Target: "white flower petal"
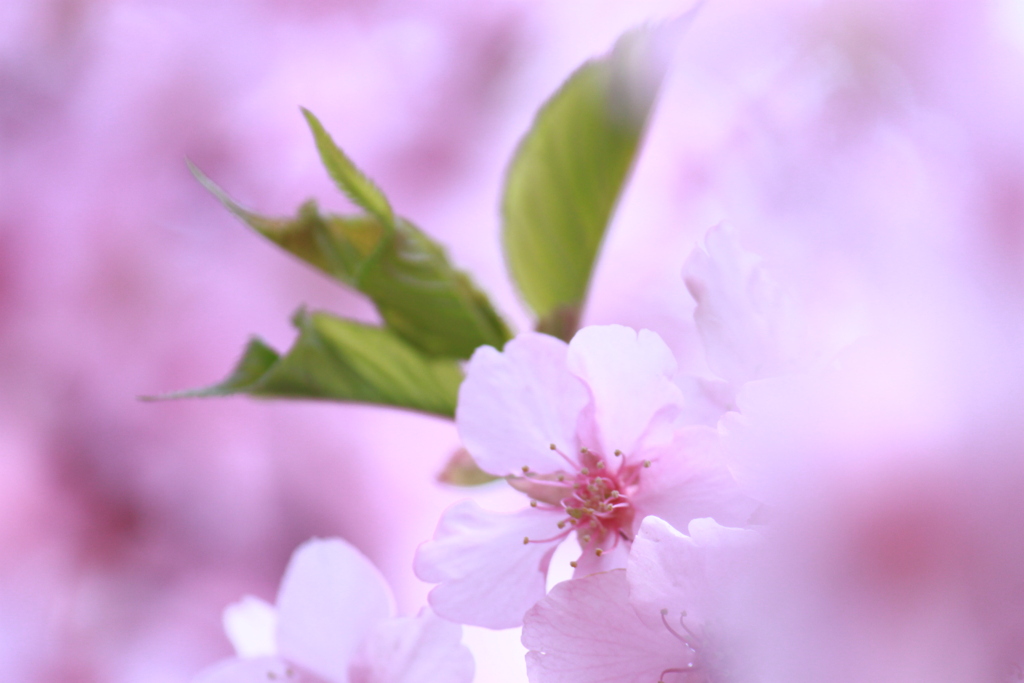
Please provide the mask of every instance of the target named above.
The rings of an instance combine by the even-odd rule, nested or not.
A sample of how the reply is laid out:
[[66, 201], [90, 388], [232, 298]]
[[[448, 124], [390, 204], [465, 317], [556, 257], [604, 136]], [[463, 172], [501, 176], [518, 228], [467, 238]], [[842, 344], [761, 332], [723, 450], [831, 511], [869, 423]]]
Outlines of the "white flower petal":
[[390, 591], [383, 577], [370, 561], [351, 545], [339, 539], [313, 539], [300, 546], [294, 553], [284, 576], [277, 600], [278, 618], [277, 640], [280, 654], [288, 659], [331, 681], [344, 683], [352, 656], [368, 629], [393, 613], [393, 603]]
[[193, 679], [193, 683], [268, 683], [275, 680], [284, 683], [303, 683], [301, 679], [288, 673], [296, 673], [284, 660], [278, 657], [258, 657], [260, 658], [230, 659], [216, 664], [200, 673], [197, 677]]
[[456, 622], [498, 629], [520, 626], [524, 613], [544, 595], [547, 567], [557, 543], [524, 543], [524, 538], [545, 539], [561, 534], [556, 523], [565, 516], [562, 512], [528, 508], [514, 514], [493, 513], [482, 509], [474, 501], [466, 500], [451, 506], [442, 516], [433, 539], [420, 546], [415, 557], [414, 571], [421, 580], [438, 584], [429, 595], [429, 603], [439, 615]]
[[425, 609], [415, 618], [397, 618], [380, 621], [368, 634], [350, 668], [348, 683], [471, 683], [474, 672], [474, 661], [471, 653], [462, 643], [462, 627], [436, 616], [430, 609]]
[[228, 606], [223, 612], [223, 624], [227, 635], [239, 657], [244, 658], [269, 657], [277, 654], [276, 639], [276, 630], [277, 614], [274, 606], [259, 598], [252, 596], [246, 596], [241, 600]]
[[566, 468], [564, 460], [549, 448], [553, 443], [566, 454], [573, 454], [578, 447], [576, 432], [579, 415], [587, 401], [587, 392], [580, 382], [566, 368], [567, 347], [564, 342], [543, 334], [525, 333], [508, 342], [503, 353], [489, 346], [479, 347], [466, 367], [466, 378], [460, 388], [456, 423], [464, 445], [482, 469], [496, 475], [521, 474], [524, 466], [541, 474]]
[[633, 497], [639, 523], [645, 515], [659, 516], [679, 528], [685, 528], [691, 520], [702, 517], [713, 517], [726, 525], [745, 525], [759, 504], [747, 495], [734, 478], [723, 454], [720, 436], [716, 430], [702, 426], [689, 426], [677, 430], [672, 444], [648, 451], [646, 454], [653, 464], [642, 472], [641, 485]]
[[721, 586], [728, 585], [743, 573], [743, 549], [752, 547], [757, 537], [756, 532], [723, 526], [708, 518], [693, 520], [689, 526], [689, 536], [683, 534], [662, 519], [650, 516], [644, 519], [631, 550], [627, 571], [631, 602], [642, 620], [652, 627], [661, 622], [661, 609], [666, 609], [673, 619], [686, 611], [688, 620], [700, 624], [721, 605]]
[[705, 238], [705, 246], [694, 250], [683, 268], [684, 283], [697, 303], [694, 316], [710, 367], [715, 374], [735, 385], [782, 371], [785, 361], [781, 348], [781, 335], [778, 326], [783, 322], [777, 295], [755, 256], [742, 250], [730, 232], [721, 224], [709, 230]]
[[599, 443], [586, 443], [588, 447], [601, 449], [601, 454], [608, 457], [617, 449], [629, 455], [671, 438], [671, 423], [677, 416], [682, 404], [682, 394], [673, 381], [677, 366], [671, 351], [656, 333], [646, 330], [636, 332], [630, 328], [616, 325], [586, 327], [576, 334], [569, 345], [568, 364], [570, 371], [585, 383], [592, 396], [586, 411], [590, 427], [583, 433]]
[[665, 626], [651, 628], [640, 621], [630, 605], [628, 587], [624, 571], [617, 570], [560, 583], [525, 616], [522, 643], [532, 651], [526, 655], [530, 683], [656, 683], [665, 670], [684, 667], [690, 663], [692, 654]]

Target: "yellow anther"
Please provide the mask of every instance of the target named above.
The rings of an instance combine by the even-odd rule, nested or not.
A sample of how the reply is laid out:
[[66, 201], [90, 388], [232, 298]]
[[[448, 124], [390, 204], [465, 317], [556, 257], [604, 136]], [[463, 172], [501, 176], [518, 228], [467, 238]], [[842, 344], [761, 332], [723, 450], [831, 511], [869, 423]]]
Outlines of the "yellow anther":
[[556, 444], [552, 443], [549, 446], [550, 450], [554, 451], [557, 450]]
[[648, 468], [651, 466], [651, 461], [649, 460], [644, 460], [643, 463], [643, 467]]
[[605, 463], [603, 460], [599, 460], [595, 467], [598, 469], [602, 469], [605, 467]]
[[589, 469], [585, 467], [580, 470], [581, 474], [585, 476], [589, 475]]
[[524, 537], [523, 542], [524, 545], [526, 545], [530, 542], [528, 537]]
[[521, 468], [524, 474], [528, 472], [529, 472], [529, 467], [525, 465]]
[[570, 563], [569, 563], [572, 568], [576, 568], [578, 565], [579, 564], [575, 561], [570, 561]]
[[603, 550], [599, 548], [595, 550], [595, 552], [596, 556], [600, 557], [603, 553]]
[[614, 455], [617, 456], [617, 457], [622, 455], [622, 451], [618, 449], [617, 448], [614, 452]]
[[538, 502], [535, 500], [531, 500], [530, 502], [530, 506], [534, 508], [535, 508], [538, 506]]

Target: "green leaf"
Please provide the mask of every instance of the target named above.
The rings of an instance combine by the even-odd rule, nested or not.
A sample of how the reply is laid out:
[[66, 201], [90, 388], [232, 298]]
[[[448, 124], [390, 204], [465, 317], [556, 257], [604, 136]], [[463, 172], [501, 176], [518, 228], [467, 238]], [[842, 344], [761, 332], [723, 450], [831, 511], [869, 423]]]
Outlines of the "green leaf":
[[601, 242], [635, 159], [661, 79], [653, 31], [642, 29], [625, 34], [607, 56], [583, 64], [543, 106], [515, 153], [507, 173], [503, 202], [503, 240], [507, 264], [524, 300], [537, 315], [540, 329], [550, 330], [567, 340], [575, 332]]
[[336, 184], [355, 204], [380, 220], [389, 228], [393, 222], [393, 212], [389, 202], [381, 190], [359, 170], [347, 155], [338, 147], [317, 118], [309, 110], [302, 108], [301, 110], [313, 134], [321, 159], [329, 174]]
[[442, 471], [437, 476], [437, 480], [442, 483], [454, 486], [465, 487], [478, 486], [495, 481], [501, 478], [482, 471], [472, 457], [464, 448], [459, 448], [452, 455]]
[[500, 349], [513, 334], [485, 296], [474, 284], [467, 274], [454, 268], [450, 263], [444, 249], [409, 222], [399, 218], [394, 234], [375, 261], [365, 269], [365, 274], [358, 284], [359, 289], [371, 297], [386, 324], [430, 355], [468, 359], [480, 345], [490, 345]]
[[394, 406], [453, 418], [462, 374], [457, 361], [428, 358], [387, 329], [341, 319], [322, 312], [310, 313], [300, 309], [292, 319], [300, 333], [288, 353], [281, 355], [258, 339], [251, 340], [236, 367], [223, 382], [207, 388], [171, 394], [160, 398], [183, 398], [246, 394], [259, 397], [323, 399]]
[[500, 348], [512, 336], [509, 328], [488, 300], [467, 275], [451, 264], [444, 249], [407, 221], [398, 217], [390, 231], [373, 215], [349, 216], [321, 215], [313, 201], [305, 202], [295, 218], [283, 219], [265, 217], [242, 208], [198, 169], [190, 165], [197, 179], [233, 213], [253, 228], [283, 248], [372, 299], [386, 324], [404, 339], [429, 355], [442, 357], [467, 358], [482, 344]]

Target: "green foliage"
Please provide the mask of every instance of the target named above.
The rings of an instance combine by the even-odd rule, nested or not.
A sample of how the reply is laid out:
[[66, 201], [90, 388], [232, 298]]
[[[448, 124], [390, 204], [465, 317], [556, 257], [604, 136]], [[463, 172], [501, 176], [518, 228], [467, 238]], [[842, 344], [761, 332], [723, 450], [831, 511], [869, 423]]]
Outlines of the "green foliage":
[[397, 217], [389, 224], [375, 214], [348, 216], [320, 213], [314, 201], [305, 202], [293, 219], [268, 218], [242, 208], [200, 171], [191, 167], [198, 180], [233, 213], [253, 228], [283, 248], [340, 281], [370, 297], [387, 326], [407, 341], [429, 355], [465, 359], [480, 345], [492, 345], [500, 349], [511, 336], [510, 330], [488, 300], [467, 275], [451, 264], [444, 249], [408, 221]]
[[481, 470], [466, 449], [460, 448], [454, 452], [442, 471], [437, 476], [437, 480], [442, 483], [454, 486], [467, 487], [478, 486], [495, 481], [500, 478]]
[[387, 225], [393, 224], [393, 213], [389, 202], [379, 188], [360, 171], [343, 151], [338, 147], [317, 118], [308, 109], [302, 108], [302, 112], [314, 136], [315, 142], [323, 164], [338, 187], [357, 205]]
[[638, 30], [624, 35], [607, 56], [588, 62], [578, 69], [544, 105], [518, 148], [508, 170], [503, 201], [503, 239], [508, 267], [525, 301], [539, 318], [538, 328], [567, 340], [575, 332], [601, 242], [636, 155], [662, 75], [654, 56], [652, 31]]
[[299, 310], [292, 319], [300, 334], [289, 351], [282, 356], [259, 339], [251, 340], [234, 369], [224, 381], [211, 387], [168, 395], [160, 398], [206, 397], [245, 394], [258, 397], [323, 399], [377, 404], [405, 408], [453, 418], [462, 373], [456, 361], [428, 357], [387, 329], [338, 318], [326, 313]]

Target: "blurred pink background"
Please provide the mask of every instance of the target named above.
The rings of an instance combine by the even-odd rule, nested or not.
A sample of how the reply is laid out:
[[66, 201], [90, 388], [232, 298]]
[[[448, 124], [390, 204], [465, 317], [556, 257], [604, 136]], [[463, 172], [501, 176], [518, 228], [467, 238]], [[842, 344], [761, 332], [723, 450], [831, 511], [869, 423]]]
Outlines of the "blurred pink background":
[[[290, 551], [312, 535], [342, 535], [363, 549], [391, 580], [404, 614], [420, 609], [427, 589], [412, 576], [411, 557], [446, 505], [466, 494], [432, 482], [458, 441], [452, 425], [440, 420], [371, 407], [233, 399], [144, 404], [136, 396], [203, 385], [223, 377], [253, 332], [282, 348], [292, 339], [287, 317], [301, 302], [372, 321], [371, 307], [275, 249], [232, 219], [187, 173], [187, 156], [247, 207], [287, 214], [310, 195], [332, 210], [347, 207], [322, 172], [297, 107], [309, 107], [403, 212], [448, 246], [455, 262], [472, 272], [520, 330], [529, 324], [502, 269], [497, 211], [504, 165], [537, 107], [581, 61], [606, 51], [619, 33], [638, 22], [687, 10], [691, 2], [396, 0], [289, 1], [7, 0], [0, 5], [0, 662], [8, 679], [23, 681], [182, 681], [230, 651], [219, 622], [223, 606], [247, 592], [271, 599]], [[1018, 87], [1024, 29], [1018, 2], [711, 0], [681, 44], [643, 155], [597, 271], [586, 322], [618, 322], [660, 331], [691, 370], [703, 368], [679, 269], [695, 240], [713, 223], [729, 217], [750, 248], [763, 254], [805, 292], [826, 347], [862, 330], [863, 312], [848, 300], [875, 305], [881, 319], [935, 296], [928, 286], [955, 278], [981, 285], [995, 321], [1020, 296], [1024, 213], [1024, 91]], [[480, 681], [525, 680], [516, 633], [471, 632]], [[499, 487], [478, 494], [493, 506], [507, 504]]]

